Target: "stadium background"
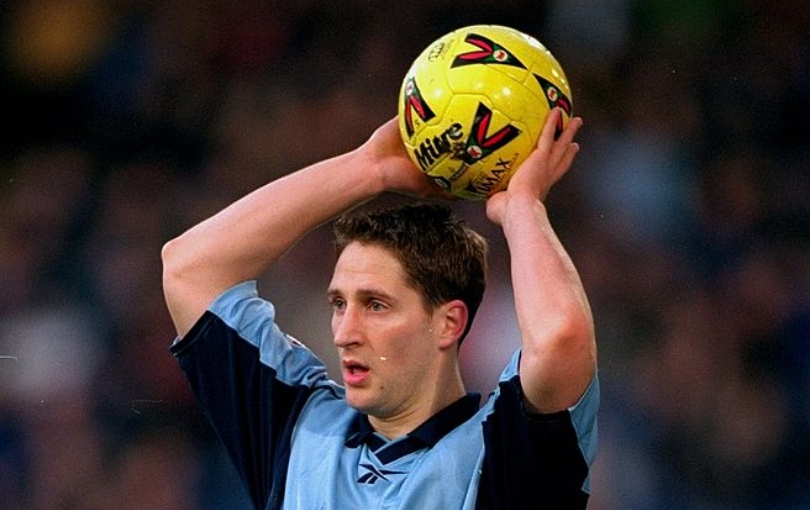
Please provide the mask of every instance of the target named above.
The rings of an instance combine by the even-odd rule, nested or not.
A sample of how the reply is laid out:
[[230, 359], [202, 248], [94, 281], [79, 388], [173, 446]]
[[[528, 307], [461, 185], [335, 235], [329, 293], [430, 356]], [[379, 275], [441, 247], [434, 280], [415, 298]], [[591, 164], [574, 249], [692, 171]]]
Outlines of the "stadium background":
[[[781, 0], [647, 0], [328, 2], [145, 0], [17, 0], [0, 4], [0, 96], [4, 133], [0, 141], [0, 509], [221, 510], [243, 508], [245, 499], [168, 351], [173, 331], [161, 297], [159, 251], [166, 240], [254, 187], [301, 166], [354, 147], [396, 112], [397, 87], [409, 63], [427, 43], [453, 28], [478, 22], [507, 24], [535, 35], [560, 59], [572, 83], [575, 112], [585, 118], [579, 162], [550, 197], [553, 219], [579, 268], [591, 298], [597, 324], [604, 398], [600, 421], [600, 451], [593, 475], [592, 510], [794, 510], [810, 508], [810, 170], [810, 9], [806, 3]], [[324, 290], [333, 260], [324, 228], [300, 244], [260, 285], [278, 301], [283, 326], [334, 362]], [[459, 210], [493, 239], [495, 273], [478, 322], [464, 348], [464, 369], [471, 388], [486, 393], [516, 340], [500, 234], [484, 221], [480, 204], [459, 204]]]

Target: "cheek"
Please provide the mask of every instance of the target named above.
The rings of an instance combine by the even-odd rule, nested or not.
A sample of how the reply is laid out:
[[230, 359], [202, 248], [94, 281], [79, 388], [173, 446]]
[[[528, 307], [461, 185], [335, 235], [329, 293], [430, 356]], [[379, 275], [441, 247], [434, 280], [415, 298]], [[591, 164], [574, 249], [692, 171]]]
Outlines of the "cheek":
[[418, 355], [418, 340], [415, 336], [413, 330], [406, 325], [394, 328], [390, 328], [380, 336], [380, 340], [376, 349], [381, 361], [401, 365], [414, 357]]
[[389, 336], [376, 348], [377, 361], [386, 373], [394, 375], [401, 374], [405, 377], [413, 377], [409, 374], [423, 370], [434, 359], [436, 354], [427, 344], [428, 340], [414, 335], [412, 330], [397, 336]]

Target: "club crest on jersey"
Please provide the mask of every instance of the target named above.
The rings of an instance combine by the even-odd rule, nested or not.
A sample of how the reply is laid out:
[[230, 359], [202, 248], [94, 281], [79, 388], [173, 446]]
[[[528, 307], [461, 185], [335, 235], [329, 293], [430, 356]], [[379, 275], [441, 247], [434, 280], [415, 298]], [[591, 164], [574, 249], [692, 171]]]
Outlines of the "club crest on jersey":
[[406, 130], [408, 137], [412, 137], [415, 131], [413, 114], [415, 113], [422, 122], [426, 122], [435, 117], [435, 114], [425, 101], [413, 77], [409, 77], [404, 86], [403, 94], [405, 121]]
[[509, 65], [524, 69], [527, 67], [513, 54], [504, 47], [485, 37], [477, 34], [472, 33], [465, 36], [465, 42], [477, 47], [479, 49], [457, 55], [451, 64], [451, 68], [467, 65], [476, 64], [500, 64]]

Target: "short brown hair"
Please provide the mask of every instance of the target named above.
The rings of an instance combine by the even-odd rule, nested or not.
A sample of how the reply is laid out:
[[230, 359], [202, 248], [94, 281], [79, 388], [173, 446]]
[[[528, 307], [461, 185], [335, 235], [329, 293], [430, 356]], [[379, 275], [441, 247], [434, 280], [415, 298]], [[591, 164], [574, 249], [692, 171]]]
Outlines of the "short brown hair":
[[426, 308], [430, 311], [444, 303], [457, 299], [465, 303], [469, 311], [469, 320], [459, 342], [466, 337], [482, 299], [486, 285], [488, 242], [463, 221], [455, 217], [448, 205], [427, 202], [383, 207], [373, 209], [361, 208], [348, 212], [337, 219], [334, 226], [336, 248], [338, 257], [348, 244], [355, 242], [381, 246], [391, 251], [401, 263], [411, 285], [422, 295]]

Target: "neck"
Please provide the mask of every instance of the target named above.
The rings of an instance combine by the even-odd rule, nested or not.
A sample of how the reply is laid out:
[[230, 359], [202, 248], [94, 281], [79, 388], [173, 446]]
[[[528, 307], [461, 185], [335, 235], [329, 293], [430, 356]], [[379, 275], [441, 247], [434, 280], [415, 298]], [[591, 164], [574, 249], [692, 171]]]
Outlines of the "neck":
[[369, 421], [375, 431], [389, 439], [394, 439], [405, 435], [409, 433], [443, 409], [466, 395], [466, 391], [457, 367], [446, 372], [448, 375], [434, 385], [434, 391], [426, 398], [422, 404], [413, 406], [406, 411], [387, 417], [369, 416]]

